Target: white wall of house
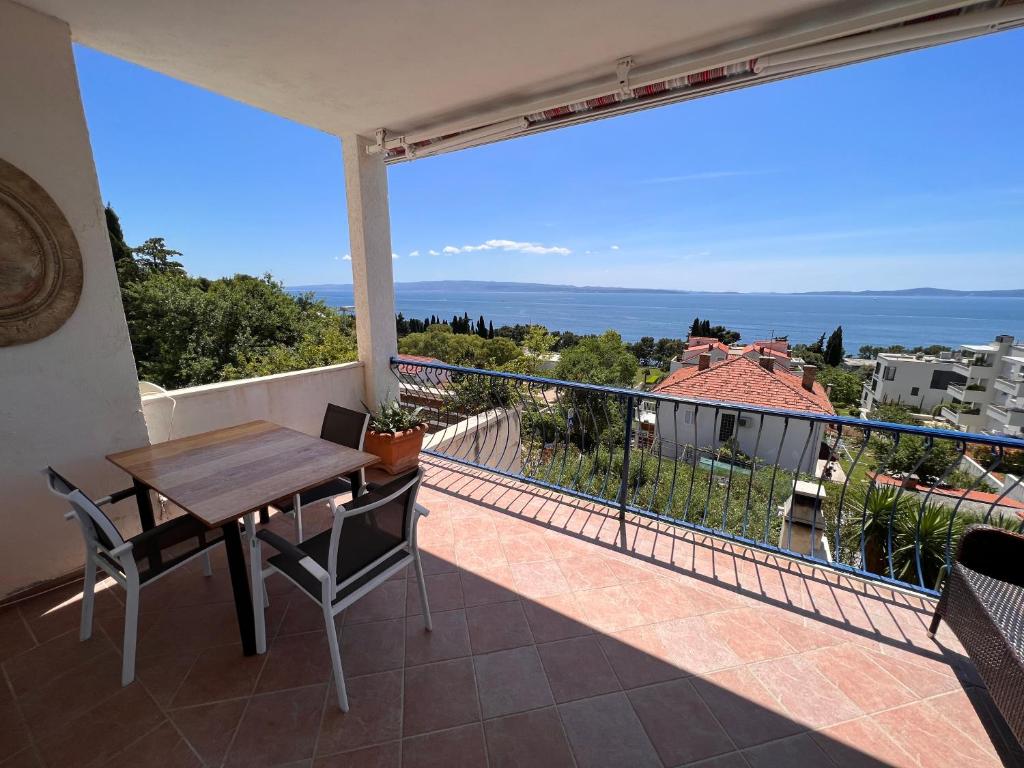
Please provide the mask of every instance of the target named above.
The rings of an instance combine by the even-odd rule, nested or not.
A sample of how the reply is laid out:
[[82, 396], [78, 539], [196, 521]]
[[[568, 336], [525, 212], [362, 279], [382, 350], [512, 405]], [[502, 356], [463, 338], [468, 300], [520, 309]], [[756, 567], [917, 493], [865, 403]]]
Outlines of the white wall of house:
[[931, 388], [932, 379], [935, 371], [952, 371], [953, 360], [934, 357], [917, 358], [913, 356], [883, 353], [878, 355], [875, 370], [865, 383], [861, 405], [869, 412], [876, 404], [885, 402], [900, 403], [921, 412], [929, 412], [944, 401], [949, 401], [951, 397], [945, 388]]
[[157, 443], [259, 419], [264, 419], [313, 435], [319, 435], [327, 404], [332, 403], [357, 410], [364, 410], [361, 402], [364, 398], [363, 363], [354, 362], [250, 379], [224, 382], [169, 391], [165, 394], [146, 395], [142, 401], [150, 442]]
[[673, 403], [665, 401], [658, 404], [657, 430], [664, 455], [671, 457], [683, 456], [688, 445], [701, 449], [717, 449], [723, 442], [719, 439], [723, 415], [732, 415], [736, 420], [734, 433], [741, 451], [758, 459], [759, 464], [778, 462], [780, 468], [792, 470], [798, 468], [805, 472], [813, 472], [824, 432], [823, 424], [791, 418], [787, 428], [785, 418], [780, 416], [765, 416], [762, 427], [760, 415], [721, 409], [716, 416], [714, 407], [698, 407], [681, 403], [677, 406]]
[[[50, 463], [89, 493], [99, 495], [124, 487], [128, 478], [103, 459], [106, 454], [146, 444], [147, 434], [138, 392], [136, 373], [105, 225], [100, 194], [72, 54], [70, 30], [64, 23], [11, 2], [0, 0], [0, 156], [34, 178], [60, 206], [77, 238], [83, 261], [83, 289], [77, 309], [64, 325], [50, 336], [28, 344], [0, 348], [0, 486], [3, 490], [0, 518], [4, 532], [4, 557], [0, 559], [0, 596], [80, 568], [84, 556], [79, 530], [63, 519], [64, 505], [47, 491], [40, 471]], [[113, 509], [128, 530], [138, 522], [133, 502], [127, 501]]]

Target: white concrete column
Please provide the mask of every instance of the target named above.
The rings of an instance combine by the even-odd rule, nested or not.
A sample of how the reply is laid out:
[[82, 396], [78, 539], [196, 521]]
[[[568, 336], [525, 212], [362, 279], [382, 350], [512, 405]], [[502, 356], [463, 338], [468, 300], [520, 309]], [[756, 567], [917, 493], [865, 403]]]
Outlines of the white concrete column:
[[351, 134], [342, 137], [346, 189], [359, 357], [364, 366], [366, 404], [375, 410], [379, 403], [398, 398], [398, 383], [390, 368], [390, 359], [397, 351], [394, 300], [394, 286], [386, 169], [382, 155], [368, 155], [366, 149], [373, 141], [367, 137]]

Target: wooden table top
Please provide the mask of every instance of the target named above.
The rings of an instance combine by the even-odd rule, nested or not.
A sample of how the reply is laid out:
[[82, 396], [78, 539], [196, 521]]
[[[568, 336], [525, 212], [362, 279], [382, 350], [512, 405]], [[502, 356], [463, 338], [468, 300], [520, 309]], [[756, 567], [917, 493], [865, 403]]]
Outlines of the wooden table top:
[[212, 527], [336, 477], [348, 475], [380, 461], [375, 455], [346, 447], [266, 421], [260, 420], [149, 446], [108, 455], [109, 461]]

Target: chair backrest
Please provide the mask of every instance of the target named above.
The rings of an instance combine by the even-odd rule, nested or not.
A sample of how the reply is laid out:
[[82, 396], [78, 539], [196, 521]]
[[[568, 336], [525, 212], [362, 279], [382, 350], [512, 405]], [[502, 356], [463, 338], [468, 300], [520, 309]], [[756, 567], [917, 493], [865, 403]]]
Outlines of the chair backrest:
[[116, 561], [109, 553], [126, 542], [114, 524], [96, 503], [50, 466], [45, 471], [50, 491], [70, 504], [72, 513], [79, 523], [86, 546], [90, 551], [101, 550]]
[[362, 495], [337, 509], [331, 534], [328, 562], [328, 570], [336, 591], [350, 581], [359, 577], [401, 550], [411, 550], [413, 529], [416, 513], [416, 500], [422, 477], [422, 471], [417, 469], [399, 477]]
[[320, 438], [351, 448], [361, 450], [369, 419], [369, 414], [328, 403], [324, 416]]

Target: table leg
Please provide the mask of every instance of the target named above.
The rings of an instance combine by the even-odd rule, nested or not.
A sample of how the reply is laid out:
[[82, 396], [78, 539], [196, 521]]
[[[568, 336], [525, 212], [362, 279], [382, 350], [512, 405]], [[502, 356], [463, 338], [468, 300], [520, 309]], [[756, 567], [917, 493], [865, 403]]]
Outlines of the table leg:
[[143, 531], [149, 530], [155, 527], [154, 513], [150, 493], [150, 488], [136, 479], [133, 482], [135, 491], [141, 527]]
[[262, 506], [259, 511], [259, 523], [264, 525], [269, 523], [269, 510], [268, 506]]
[[349, 480], [351, 487], [352, 500], [356, 498], [362, 493], [362, 478], [363, 474], [361, 471], [357, 471], [349, 476]]
[[249, 577], [252, 594], [253, 609], [255, 625], [255, 636], [256, 652], [263, 655], [266, 651], [266, 636], [265, 611], [267, 607], [263, 582], [262, 569], [262, 560], [260, 543], [256, 536], [254, 514], [250, 513], [244, 517], [245, 525], [245, 536], [249, 551]]
[[222, 527], [233, 593], [244, 656], [251, 656], [256, 654], [256, 644], [253, 605], [250, 592], [243, 547], [237, 521], [232, 519]]

